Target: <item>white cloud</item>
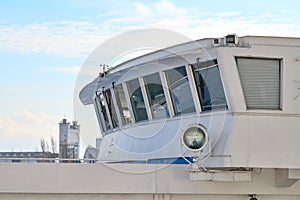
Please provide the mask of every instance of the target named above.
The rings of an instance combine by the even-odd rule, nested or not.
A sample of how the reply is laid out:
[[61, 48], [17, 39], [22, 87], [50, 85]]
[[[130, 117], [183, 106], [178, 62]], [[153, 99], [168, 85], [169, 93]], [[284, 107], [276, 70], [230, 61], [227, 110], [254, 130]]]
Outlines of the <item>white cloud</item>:
[[99, 17], [107, 17], [116, 15], [122, 13], [119, 11], [109, 11], [111, 12], [102, 13], [97, 16]]
[[151, 9], [143, 4], [144, 3], [136, 2], [134, 4], [137, 14], [143, 15], [147, 15], [151, 14]]
[[161, 16], [168, 15], [176, 16], [186, 15], [188, 10], [177, 7], [172, 3], [166, 0], [163, 0], [153, 5], [154, 8], [156, 12], [158, 12]]
[[195, 8], [187, 8], [179, 7], [170, 1], [166, 0], [163, 0], [159, 2], [151, 4], [144, 4], [137, 2], [135, 4], [134, 11], [118, 13], [118, 15], [111, 15], [111, 17], [105, 21], [106, 27], [113, 27], [117, 26], [122, 27], [123, 31], [139, 28], [151, 27], [156, 28], [164, 28], [174, 30], [191, 37], [191, 39], [198, 39], [204, 37], [214, 37], [223, 36], [229, 33], [236, 33], [239, 35], [260, 35], [283, 36], [291, 36], [298, 37], [300, 33], [300, 25], [291, 19], [293, 18], [282, 18], [279, 13], [263, 13], [253, 16], [246, 16], [238, 11], [227, 11], [216, 13], [211, 13]]
[[0, 118], [0, 151], [13, 149], [17, 151], [22, 150], [40, 150], [40, 138], [44, 138], [46, 140], [50, 140], [50, 136], [55, 137], [53, 138], [58, 139], [58, 123], [61, 119], [61, 116], [54, 115], [50, 115], [40, 112], [34, 113], [27, 111], [22, 111], [17, 113], [13, 113], [10, 117], [6, 118]]
[[35, 24], [25, 25], [0, 25], [0, 50], [5, 50], [23, 53], [46, 53], [57, 54], [69, 57], [76, 57], [86, 55], [96, 47], [104, 38], [100, 33], [101, 32], [100, 27], [88, 22], [60, 21], [62, 22], [52, 22]]
[[79, 66], [69, 66], [65, 67], [42, 67], [37, 69], [39, 70], [51, 72], [55, 72], [67, 74], [78, 74], [80, 70], [81, 67]]
[[221, 13], [216, 13], [216, 16], [221, 17], [231, 17], [240, 15], [240, 12], [219, 12]]
[[[162, 0], [154, 4], [146, 5], [140, 2], [134, 2], [134, 10], [129, 11], [120, 13], [117, 15], [113, 16], [104, 23], [112, 24], [117, 23], [121, 23], [125, 30], [144, 27], [149, 27], [153, 26], [153, 23], [159, 21], [168, 19], [172, 19], [177, 20], [183, 17], [185, 18], [191, 14], [188, 13], [190, 9], [180, 8], [174, 4], [166, 0]], [[165, 28], [160, 26], [154, 28]], [[171, 27], [166, 27], [169, 28]]]
[[133, 3], [132, 10], [114, 10], [99, 15], [97, 20], [100, 20], [100, 24], [88, 21], [66, 21], [42, 23], [37, 23], [26, 25], [9, 24], [8, 22], [0, 22], [0, 51], [11, 51], [25, 53], [49, 53], [75, 57], [85, 57], [95, 48], [105, 40], [116, 34], [129, 30], [140, 28], [163, 28], [177, 31], [194, 39], [198, 39], [204, 37], [212, 37], [223, 36], [229, 33], [236, 33], [239, 35], [263, 35], [286, 36], [299, 36], [300, 32], [300, 26], [297, 21], [290, 18], [282, 18], [280, 13], [261, 13], [260, 15], [248, 16], [243, 15], [238, 11], [227, 11], [216, 13], [211, 13], [195, 7], [191, 8], [180, 7], [168, 0], [162, 0], [155, 3], [145, 3], [137, 2]]

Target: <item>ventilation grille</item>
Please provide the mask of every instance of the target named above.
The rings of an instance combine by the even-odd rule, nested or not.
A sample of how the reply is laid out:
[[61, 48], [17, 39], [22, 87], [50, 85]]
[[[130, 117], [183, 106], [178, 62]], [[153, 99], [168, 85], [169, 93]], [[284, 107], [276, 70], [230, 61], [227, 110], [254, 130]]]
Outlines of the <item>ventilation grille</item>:
[[247, 107], [249, 109], [265, 109], [280, 110], [280, 59], [267, 59], [245, 58], [237, 58], [236, 60], [243, 90]]

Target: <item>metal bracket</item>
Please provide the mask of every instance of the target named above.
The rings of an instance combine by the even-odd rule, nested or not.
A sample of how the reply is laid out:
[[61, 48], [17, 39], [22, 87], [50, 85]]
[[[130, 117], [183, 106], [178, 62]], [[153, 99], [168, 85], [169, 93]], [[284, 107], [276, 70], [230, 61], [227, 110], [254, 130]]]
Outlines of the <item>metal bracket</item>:
[[206, 171], [191, 171], [190, 174], [190, 180], [193, 181], [214, 181], [233, 182], [248, 182], [252, 181], [252, 171], [231, 171], [213, 170], [210, 170]]

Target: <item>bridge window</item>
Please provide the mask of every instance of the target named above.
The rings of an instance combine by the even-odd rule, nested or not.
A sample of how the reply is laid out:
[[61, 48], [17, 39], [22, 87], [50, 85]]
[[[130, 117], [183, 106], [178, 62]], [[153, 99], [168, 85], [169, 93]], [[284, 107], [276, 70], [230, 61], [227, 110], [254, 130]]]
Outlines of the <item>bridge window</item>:
[[216, 60], [210, 60], [212, 61], [208, 61], [200, 63], [194, 64], [192, 65], [193, 69], [198, 92], [198, 95], [201, 102], [202, 110], [203, 111], [218, 109], [223, 108], [227, 108], [226, 100], [220, 75], [218, 67], [217, 62]]
[[165, 96], [161, 82], [160, 78], [159, 73], [155, 73], [144, 77], [144, 81], [148, 99], [150, 106], [153, 118], [156, 119], [167, 118], [169, 115], [167, 108]]
[[116, 98], [116, 103], [119, 109], [120, 114], [121, 116], [122, 124], [127, 124], [131, 123], [131, 118], [129, 110], [127, 105], [126, 98], [124, 92], [124, 90], [122, 84], [115, 86], [114, 91]]
[[110, 90], [109, 89], [104, 92], [104, 95], [106, 99], [108, 110], [108, 111], [110, 114], [113, 128], [117, 127], [119, 125], [117, 116], [113, 100], [112, 95]]
[[248, 109], [263, 109], [280, 110], [280, 59], [273, 59], [251, 58], [243, 58], [239, 57], [236, 58], [237, 66], [245, 98], [246, 104]]
[[130, 99], [131, 104], [133, 111], [135, 119], [138, 123], [138, 121], [148, 120], [147, 112], [146, 109], [139, 81], [138, 79], [134, 79], [132, 80], [127, 82], [128, 91]]
[[104, 98], [103, 94], [101, 94], [96, 96], [96, 105], [100, 111], [100, 117], [101, 115], [104, 122], [102, 125], [103, 125], [104, 130], [108, 130], [111, 129], [111, 128], [108, 117], [105, 106]]
[[101, 115], [101, 111], [100, 106], [98, 102], [97, 97], [94, 99], [94, 104], [97, 118], [100, 125], [102, 131], [105, 131], [105, 125], [103, 121], [103, 116]]
[[195, 112], [195, 109], [192, 96], [185, 66], [181, 66], [183, 67], [179, 67], [166, 71], [166, 74], [170, 92], [171, 94], [172, 102], [174, 110], [175, 115], [177, 115]]

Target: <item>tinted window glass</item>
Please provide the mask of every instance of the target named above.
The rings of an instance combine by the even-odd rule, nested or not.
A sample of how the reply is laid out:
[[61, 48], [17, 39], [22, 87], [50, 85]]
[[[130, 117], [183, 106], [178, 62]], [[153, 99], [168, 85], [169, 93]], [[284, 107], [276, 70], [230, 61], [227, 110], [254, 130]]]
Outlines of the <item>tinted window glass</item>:
[[201, 102], [202, 108], [203, 112], [204, 111], [221, 108], [225, 108], [227, 107], [226, 100], [220, 75], [216, 60], [212, 60], [214, 61], [209, 61], [193, 65], [194, 72], [196, 84], [197, 85], [198, 93]]
[[104, 98], [103, 94], [98, 95], [100, 96], [96, 96], [96, 99], [98, 103], [99, 108], [100, 106], [100, 111], [102, 114], [103, 119], [105, 124], [103, 125], [105, 125], [105, 129], [107, 130], [112, 128], [111, 127], [109, 123], [108, 117], [105, 107]]
[[175, 115], [183, 114], [188, 113], [195, 112], [195, 109], [188, 79], [185, 67], [184, 66], [176, 68], [166, 71], [167, 78], [172, 100]]
[[103, 131], [107, 130], [106, 129], [106, 126], [104, 122], [102, 121], [104, 120], [102, 115], [101, 112], [101, 108], [98, 102], [97, 98], [96, 97], [94, 101], [95, 103], [95, 108], [98, 121]]
[[124, 92], [123, 86], [121, 84], [116, 86], [115, 85], [114, 92], [115, 90], [116, 102], [120, 112], [122, 123], [122, 124], [126, 124], [131, 123], [131, 118], [129, 110], [127, 104]]
[[135, 119], [138, 123], [138, 121], [148, 120], [148, 118], [147, 114], [143, 97], [139, 82], [138, 78], [133, 80], [129, 81], [128, 80], [127, 85], [129, 94], [132, 107]]
[[115, 109], [113, 100], [112, 95], [110, 90], [106, 90], [104, 94], [104, 96], [105, 96], [108, 108], [111, 118], [112, 124], [114, 128], [118, 126], [119, 125], [117, 116], [116, 111]]
[[169, 116], [168, 109], [167, 111], [167, 106], [165, 96], [161, 82], [160, 77], [158, 73], [154, 73], [156, 74], [149, 75], [145, 77], [144, 76], [144, 81], [147, 93], [147, 97], [149, 102], [153, 118], [156, 119], [165, 118]]

